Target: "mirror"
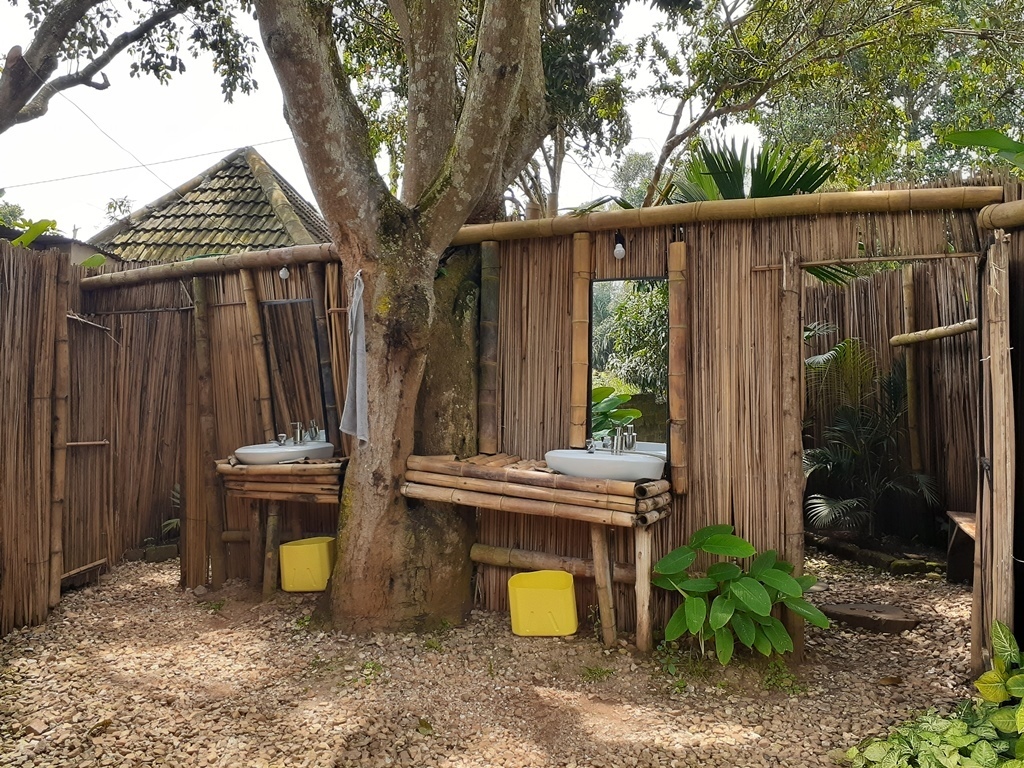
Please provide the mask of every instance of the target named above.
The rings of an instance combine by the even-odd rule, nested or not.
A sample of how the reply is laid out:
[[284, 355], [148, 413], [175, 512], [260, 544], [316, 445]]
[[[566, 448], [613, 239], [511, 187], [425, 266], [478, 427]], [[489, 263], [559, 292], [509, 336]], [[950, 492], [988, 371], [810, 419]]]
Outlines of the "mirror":
[[307, 424], [313, 418], [324, 429], [326, 412], [321, 382], [314, 310], [311, 299], [268, 300], [260, 304], [266, 341], [271, 390], [271, 398], [275, 428], [278, 433], [290, 434], [290, 423], [300, 421]]
[[665, 443], [667, 434], [668, 406], [668, 281], [645, 278], [636, 280], [594, 281], [591, 288], [591, 330], [590, 369], [591, 397], [589, 434], [598, 440], [617, 426], [634, 425], [638, 441]]

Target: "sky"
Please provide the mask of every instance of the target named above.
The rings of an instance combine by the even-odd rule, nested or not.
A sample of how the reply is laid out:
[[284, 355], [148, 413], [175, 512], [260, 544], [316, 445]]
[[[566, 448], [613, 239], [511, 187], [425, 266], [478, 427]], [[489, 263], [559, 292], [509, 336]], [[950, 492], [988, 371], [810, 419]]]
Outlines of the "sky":
[[[130, 198], [133, 211], [201, 173], [237, 147], [252, 146], [307, 199], [315, 203], [283, 114], [281, 93], [268, 59], [259, 51], [254, 70], [259, 87], [252, 95], [237, 94], [232, 105], [224, 102], [218, 81], [206, 60], [186, 58], [187, 71], [162, 86], [152, 78], [131, 78], [128, 74], [129, 59], [123, 55], [105, 70], [112, 84], [104, 91], [83, 87], [72, 88], [53, 98], [46, 116], [12, 128], [0, 135], [0, 189], [6, 189], [5, 201], [21, 204], [28, 219], [55, 219], [62, 233], [85, 240], [108, 224], [106, 206], [112, 198]], [[613, 192], [609, 184], [613, 159], [603, 158], [584, 170], [571, 157], [565, 164], [560, 205], [569, 207]], [[668, 106], [644, 102], [633, 108], [633, 149], [656, 152], [669, 128]], [[27, 48], [31, 36], [21, 10], [3, 2], [0, 6], [0, 57], [16, 44]], [[629, 6], [623, 26], [627, 35], [637, 35], [654, 22], [653, 12], [639, 4]], [[254, 21], [250, 33], [259, 40]]]

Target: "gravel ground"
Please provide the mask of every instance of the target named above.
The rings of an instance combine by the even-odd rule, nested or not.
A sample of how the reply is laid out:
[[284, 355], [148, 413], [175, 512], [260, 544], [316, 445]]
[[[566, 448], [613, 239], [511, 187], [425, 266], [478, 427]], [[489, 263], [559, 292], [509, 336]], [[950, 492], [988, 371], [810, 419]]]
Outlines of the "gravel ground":
[[0, 765], [27, 766], [502, 766], [729, 766], [832, 766], [829, 755], [930, 706], [943, 706], [968, 694], [969, 593], [963, 588], [925, 579], [897, 578], [815, 554], [806, 565], [828, 588], [810, 596], [817, 602], [884, 602], [904, 607], [923, 618], [917, 629], [897, 635], [878, 635], [842, 627], [808, 631], [807, 663], [795, 671], [796, 680], [775, 675], [775, 689], [764, 690], [774, 676], [764, 662], [748, 658], [723, 670], [715, 662], [679, 661], [680, 678], [670, 680], [657, 661], [636, 656], [631, 645], [605, 652], [588, 627], [572, 638], [521, 638], [511, 635], [507, 616], [475, 612], [465, 626], [431, 636], [395, 635], [355, 638], [309, 628], [314, 597], [283, 594], [265, 605], [238, 583], [199, 598], [177, 588], [178, 564], [123, 564], [97, 586], [68, 594], [45, 626], [15, 632], [0, 642]]

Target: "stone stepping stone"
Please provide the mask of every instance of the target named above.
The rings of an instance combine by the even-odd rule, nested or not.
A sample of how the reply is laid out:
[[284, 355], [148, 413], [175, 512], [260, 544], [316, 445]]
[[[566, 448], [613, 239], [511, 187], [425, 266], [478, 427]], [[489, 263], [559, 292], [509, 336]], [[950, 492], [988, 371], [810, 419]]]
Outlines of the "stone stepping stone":
[[819, 606], [823, 613], [830, 618], [857, 627], [880, 633], [895, 633], [915, 628], [920, 621], [917, 617], [902, 609], [891, 605], [867, 603], [856, 603], [852, 604], [828, 604]]

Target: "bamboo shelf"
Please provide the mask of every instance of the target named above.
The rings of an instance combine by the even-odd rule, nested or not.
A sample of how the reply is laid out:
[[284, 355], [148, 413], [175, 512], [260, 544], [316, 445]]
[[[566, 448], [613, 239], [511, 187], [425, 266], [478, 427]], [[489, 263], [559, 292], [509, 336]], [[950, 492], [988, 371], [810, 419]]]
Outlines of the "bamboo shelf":
[[282, 538], [280, 528], [280, 502], [299, 502], [325, 504], [338, 504], [348, 458], [334, 458], [327, 460], [308, 460], [302, 463], [269, 465], [250, 465], [232, 464], [227, 460], [216, 460], [216, 469], [226, 494], [231, 497], [268, 501], [265, 525], [259, 508], [255, 508], [250, 518], [249, 531], [225, 532], [230, 540], [242, 540], [242, 533], [249, 546], [249, 576], [251, 585], [258, 585], [262, 577], [264, 597], [268, 597], [276, 591], [279, 569], [278, 548]]
[[548, 553], [513, 550], [498, 552], [492, 547], [474, 546], [471, 556], [475, 561], [494, 564], [496, 559], [506, 558], [511, 566], [565, 570], [576, 575], [593, 576], [597, 584], [603, 641], [607, 647], [614, 644], [617, 634], [612, 587], [613, 578], [624, 579], [624, 566], [613, 566], [609, 557], [608, 534], [618, 528], [634, 528], [636, 567], [628, 575], [635, 584], [637, 603], [637, 647], [644, 652], [651, 652], [653, 645], [650, 605], [652, 553], [652, 524], [670, 514], [672, 502], [669, 481], [661, 480], [640, 483], [572, 477], [555, 473], [541, 461], [500, 454], [476, 456], [459, 461], [447, 456], [410, 456], [401, 490], [405, 497], [464, 505], [521, 514], [576, 520], [590, 524], [593, 560], [566, 559]]

